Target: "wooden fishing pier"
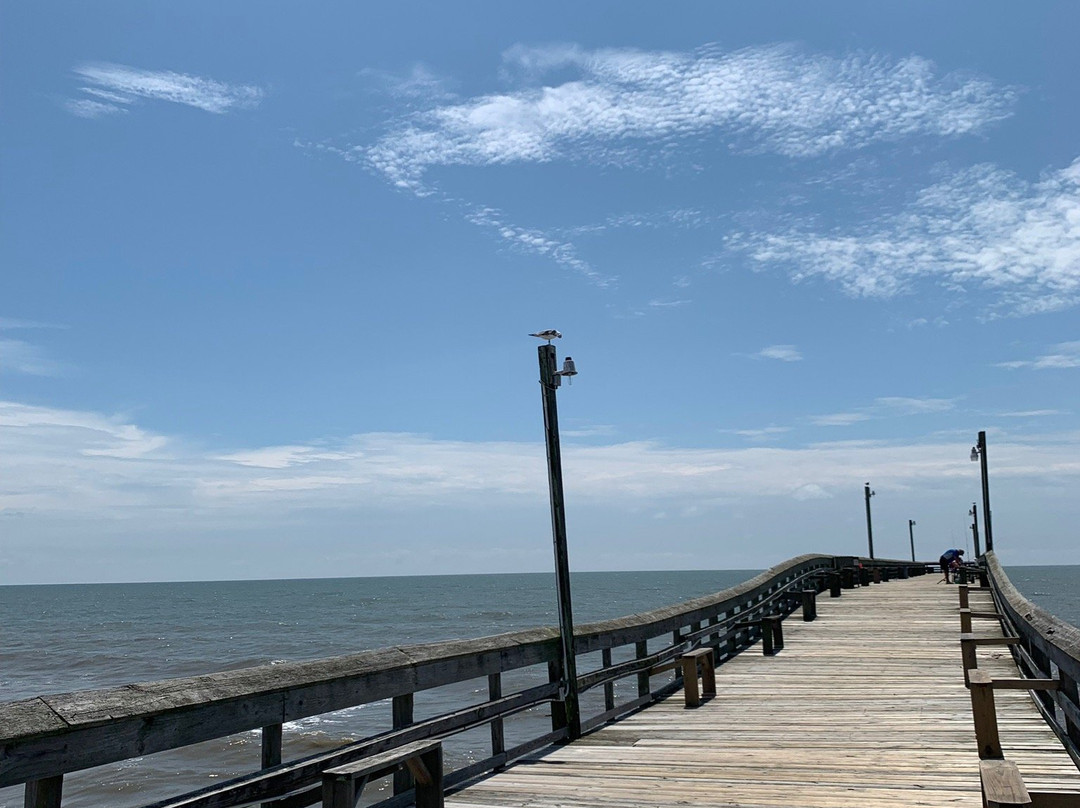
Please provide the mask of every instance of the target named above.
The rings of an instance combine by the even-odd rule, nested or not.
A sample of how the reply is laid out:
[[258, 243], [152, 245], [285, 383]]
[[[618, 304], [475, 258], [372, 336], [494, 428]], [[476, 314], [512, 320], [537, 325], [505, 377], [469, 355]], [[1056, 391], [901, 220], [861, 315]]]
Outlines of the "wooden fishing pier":
[[[708, 806], [844, 808], [919, 806], [1029, 805], [1038, 808], [1080, 807], [1080, 631], [1027, 602], [1012, 586], [992, 553], [987, 554], [968, 585], [945, 584], [923, 564], [815, 555], [792, 559], [733, 589], [648, 613], [578, 627], [573, 640], [579, 673], [572, 689], [563, 677], [557, 630], [541, 629], [488, 638], [379, 650], [343, 657], [0, 704], [0, 787], [25, 783], [26, 808], [56, 808], [62, 804], [65, 776], [78, 770], [260, 728], [263, 755], [248, 775], [154, 804], [154, 808], [213, 808], [259, 804], [283, 808], [313, 804], [344, 808], [372, 795], [373, 777], [394, 775], [379, 804], [481, 808]], [[380, 735], [302, 760], [281, 761], [282, 723], [387, 698], [393, 699], [393, 726]], [[486, 680], [488, 700], [414, 721], [413, 694], [470, 678]], [[490, 726], [491, 755], [455, 768], [445, 766], [444, 744], [455, 732]], [[504, 724], [519, 711], [549, 709], [552, 731], [508, 748]], [[598, 712], [582, 716], [580, 734], [568, 719], [567, 698], [593, 692]], [[540, 682], [504, 695], [504, 672], [541, 669]], [[634, 686], [628, 696], [614, 687], [621, 680]]]

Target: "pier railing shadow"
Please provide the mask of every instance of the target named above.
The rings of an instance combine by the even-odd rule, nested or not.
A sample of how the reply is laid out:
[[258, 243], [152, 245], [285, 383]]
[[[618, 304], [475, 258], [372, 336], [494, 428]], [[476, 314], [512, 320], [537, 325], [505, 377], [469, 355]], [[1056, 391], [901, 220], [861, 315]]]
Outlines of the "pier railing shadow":
[[[319, 803], [322, 772], [425, 740], [441, 738], [479, 727], [490, 727], [490, 756], [446, 773], [443, 784], [448, 788], [502, 767], [513, 760], [568, 738], [562, 702], [567, 690], [561, 671], [558, 630], [541, 628], [490, 637], [379, 649], [340, 657], [242, 669], [199, 676], [54, 695], [0, 704], [0, 787], [24, 784], [26, 808], [59, 808], [65, 774], [254, 730], [262, 731], [261, 760], [252, 762], [251, 774], [152, 804], [149, 808], [222, 808], [260, 803], [285, 808]], [[810, 554], [793, 558], [727, 590], [653, 611], [579, 626], [574, 637], [579, 693], [603, 692], [602, 709], [582, 719], [584, 732], [637, 710], [683, 686], [678, 659], [694, 649], [709, 648], [718, 666], [760, 640], [764, 618], [783, 618], [805, 603], [807, 594], [926, 572], [930, 564]], [[285, 723], [388, 699], [393, 700], [392, 725], [386, 731], [326, 752], [282, 762], [282, 727]], [[414, 693], [469, 680], [486, 680], [488, 700], [414, 721]], [[550, 708], [551, 730], [508, 747], [503, 723], [513, 715], [540, 707]], [[504, 694], [504, 673], [547, 664], [549, 681]], [[412, 784], [407, 771], [395, 775], [394, 796], [386, 805], [410, 803]], [[1058, 658], [1042, 639], [1031, 641], [1031, 665]], [[633, 697], [616, 699], [615, 682], [636, 679]], [[1067, 733], [1076, 733], [1074, 707]], [[1076, 668], [1062, 667], [1072, 677]]]

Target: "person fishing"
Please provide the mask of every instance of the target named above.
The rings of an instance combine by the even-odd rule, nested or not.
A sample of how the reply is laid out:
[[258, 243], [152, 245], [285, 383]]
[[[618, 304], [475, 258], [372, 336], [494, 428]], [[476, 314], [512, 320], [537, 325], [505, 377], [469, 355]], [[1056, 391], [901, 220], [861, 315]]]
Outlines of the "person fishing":
[[950, 570], [954, 565], [959, 566], [963, 561], [962, 557], [964, 553], [964, 549], [947, 549], [941, 556], [939, 560], [945, 583], [951, 583]]

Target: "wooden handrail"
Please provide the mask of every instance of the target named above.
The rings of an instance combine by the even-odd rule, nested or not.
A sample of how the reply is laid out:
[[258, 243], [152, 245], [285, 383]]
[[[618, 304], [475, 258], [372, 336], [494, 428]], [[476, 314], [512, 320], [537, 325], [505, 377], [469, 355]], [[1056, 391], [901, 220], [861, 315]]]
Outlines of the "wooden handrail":
[[[1023, 597], [1008, 578], [994, 552], [988, 552], [981, 560], [986, 569], [997, 612], [1003, 615], [1006, 632], [1016, 639], [1011, 649], [1018, 666], [1026, 679], [1057, 679], [1060, 683], [1057, 688], [1037, 693], [1036, 704], [1076, 763], [1080, 767], [1080, 629], [1060, 619]], [[1054, 667], [1058, 670], [1056, 677], [1050, 677]]]

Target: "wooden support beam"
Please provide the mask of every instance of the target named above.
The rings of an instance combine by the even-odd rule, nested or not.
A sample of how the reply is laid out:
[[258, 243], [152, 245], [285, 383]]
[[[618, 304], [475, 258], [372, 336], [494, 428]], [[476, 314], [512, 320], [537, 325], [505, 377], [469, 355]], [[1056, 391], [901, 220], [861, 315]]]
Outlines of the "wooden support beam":
[[960, 584], [958, 587], [959, 605], [961, 609], [970, 608], [969, 597], [969, 586], [966, 584]]

